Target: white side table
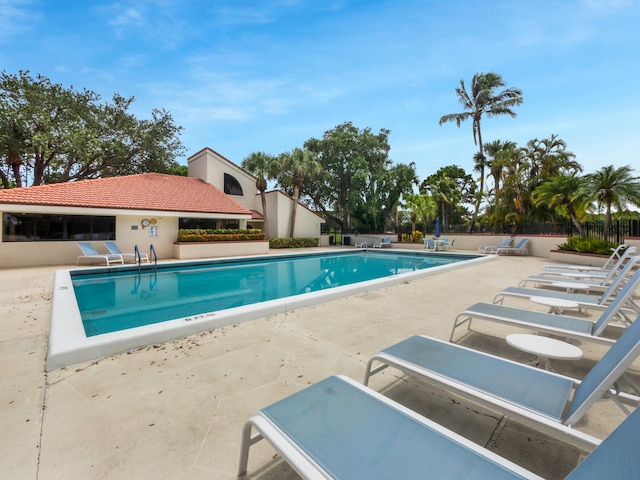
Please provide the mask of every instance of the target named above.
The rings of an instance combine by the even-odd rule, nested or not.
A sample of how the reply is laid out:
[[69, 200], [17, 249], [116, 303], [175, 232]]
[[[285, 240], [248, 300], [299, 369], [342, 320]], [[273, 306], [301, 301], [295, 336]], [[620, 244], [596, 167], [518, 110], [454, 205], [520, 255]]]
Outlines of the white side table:
[[573, 293], [577, 290], [583, 290], [587, 294], [589, 294], [590, 288], [595, 285], [589, 284], [584, 284], [569, 282], [554, 282], [549, 285], [558, 288], [563, 288], [569, 293]]
[[509, 345], [519, 350], [536, 355], [537, 359], [535, 363], [542, 368], [550, 370], [549, 363], [549, 359], [576, 360], [582, 358], [583, 354], [581, 349], [569, 343], [543, 336], [527, 334], [511, 334], [506, 337], [506, 340]]
[[578, 303], [574, 301], [564, 299], [549, 297], [537, 296], [533, 296], [529, 298], [532, 302], [547, 306], [549, 307], [549, 312], [551, 313], [560, 315], [563, 314], [566, 309], [577, 308], [580, 312], [580, 307]]

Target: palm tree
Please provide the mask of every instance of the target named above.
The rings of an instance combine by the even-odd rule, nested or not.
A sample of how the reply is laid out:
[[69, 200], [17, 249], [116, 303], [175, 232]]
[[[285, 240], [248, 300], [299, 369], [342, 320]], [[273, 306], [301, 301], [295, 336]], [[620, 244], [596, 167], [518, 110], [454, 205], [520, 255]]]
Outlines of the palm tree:
[[293, 186], [293, 202], [289, 236], [293, 239], [294, 235], [297, 209], [301, 189], [305, 179], [317, 175], [321, 172], [322, 167], [314, 153], [305, 149], [296, 148], [291, 152], [281, 154], [278, 162], [280, 171], [280, 175], [284, 175], [282, 184]]
[[266, 238], [269, 238], [268, 231], [268, 224], [265, 192], [268, 185], [267, 180], [273, 177], [273, 172], [275, 167], [276, 157], [264, 152], [253, 152], [242, 161], [241, 166], [256, 177], [256, 188], [260, 193], [262, 205], [262, 212], [264, 223], [262, 228]]
[[582, 166], [575, 159], [575, 154], [567, 150], [566, 142], [553, 133], [549, 139], [538, 140], [537, 138], [529, 141], [524, 152], [531, 164], [530, 177], [530, 182], [536, 186], [558, 175], [569, 175], [582, 171]]
[[434, 218], [437, 212], [438, 208], [437, 202], [430, 195], [422, 194], [410, 194], [405, 196], [406, 206], [409, 209], [412, 222], [412, 231], [415, 231], [415, 224], [418, 222], [422, 222], [423, 226], [423, 233], [426, 233], [426, 229], [427, 225], [432, 218]]
[[585, 187], [585, 193], [590, 200], [597, 202], [599, 210], [605, 206], [605, 235], [608, 235], [612, 223], [611, 212], [613, 206], [620, 212], [625, 210], [627, 204], [640, 205], [640, 177], [636, 177], [632, 176], [633, 169], [629, 165], [617, 168], [611, 165], [600, 168], [602, 169], [585, 176], [586, 183]]
[[501, 115], [517, 116], [512, 107], [520, 105], [522, 101], [522, 90], [515, 88], [507, 88], [499, 92], [495, 90], [507, 86], [501, 76], [492, 72], [487, 73], [476, 73], [472, 78], [470, 94], [466, 90], [464, 80], [460, 80], [460, 87], [456, 88], [456, 94], [465, 111], [461, 113], [455, 113], [442, 116], [439, 121], [440, 125], [454, 120], [458, 127], [467, 119], [472, 119], [472, 125], [474, 144], [479, 146], [480, 193], [477, 198], [474, 213], [471, 224], [472, 231], [475, 224], [484, 190], [484, 154], [481, 129], [481, 120], [483, 115], [489, 118]]
[[570, 175], [559, 175], [537, 187], [532, 194], [533, 204], [537, 207], [544, 206], [555, 211], [559, 215], [570, 219], [577, 229], [580, 235], [583, 236], [583, 228], [581, 222], [591, 202], [585, 194], [584, 187], [585, 179], [574, 173]]

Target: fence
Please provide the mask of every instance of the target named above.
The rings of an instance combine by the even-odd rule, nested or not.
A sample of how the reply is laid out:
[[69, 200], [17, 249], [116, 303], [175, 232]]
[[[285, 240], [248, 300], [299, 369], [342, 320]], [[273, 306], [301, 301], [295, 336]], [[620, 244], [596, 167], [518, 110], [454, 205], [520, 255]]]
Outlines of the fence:
[[[625, 238], [634, 237], [640, 237], [640, 220], [628, 220], [613, 221], [609, 231], [605, 232], [603, 221], [582, 223], [583, 236], [606, 240], [616, 243], [621, 243]], [[519, 225], [516, 234], [521, 235], [551, 235], [580, 236], [579, 232], [572, 222], [554, 223], [545, 223], [527, 224]], [[513, 227], [509, 225], [498, 227], [478, 224], [474, 233], [500, 235], [508, 235], [513, 233]], [[457, 225], [441, 225], [441, 233], [458, 234], [469, 233], [469, 225], [465, 224]], [[403, 226], [399, 233], [411, 234], [411, 226]], [[434, 225], [429, 225], [427, 231], [423, 233], [427, 236], [434, 234]]]

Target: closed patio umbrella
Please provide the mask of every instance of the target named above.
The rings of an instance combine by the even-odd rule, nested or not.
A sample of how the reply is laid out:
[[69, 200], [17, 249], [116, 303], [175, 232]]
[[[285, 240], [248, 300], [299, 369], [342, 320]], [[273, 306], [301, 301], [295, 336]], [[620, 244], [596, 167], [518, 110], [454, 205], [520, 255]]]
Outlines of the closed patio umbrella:
[[438, 238], [439, 238], [441, 234], [440, 229], [440, 221], [439, 217], [436, 218], [435, 229], [435, 237]]

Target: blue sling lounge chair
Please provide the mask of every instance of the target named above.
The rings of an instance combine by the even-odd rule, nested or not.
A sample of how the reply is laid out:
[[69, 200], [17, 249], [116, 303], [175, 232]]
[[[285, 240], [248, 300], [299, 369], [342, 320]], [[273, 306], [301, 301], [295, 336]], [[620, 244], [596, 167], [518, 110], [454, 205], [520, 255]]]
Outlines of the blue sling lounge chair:
[[[593, 295], [577, 293], [568, 293], [564, 291], [545, 288], [509, 287], [506, 288], [496, 294], [493, 301], [494, 304], [503, 304], [506, 297], [524, 298], [539, 297], [543, 297], [570, 301], [578, 304], [579, 308], [583, 308], [597, 310], [605, 310], [628, 280], [634, 264], [640, 261], [640, 256], [635, 256], [625, 267], [626, 271], [615, 277], [608, 287], [601, 295]], [[625, 306], [633, 310], [636, 314], [640, 314], [640, 306], [630, 297]]]
[[[367, 364], [364, 381], [367, 386], [370, 377], [388, 367], [392, 367], [433, 385], [513, 417], [519, 422], [582, 447], [584, 439], [580, 432], [573, 427], [597, 401], [604, 397], [612, 399], [627, 414], [626, 404], [637, 406], [640, 399], [636, 396], [612, 388], [640, 353], [640, 321], [634, 321], [587, 374], [582, 381], [519, 363], [458, 345], [424, 336], [414, 336], [383, 350], [372, 357]], [[635, 391], [636, 387], [633, 382], [629, 382]]]
[[[501, 479], [540, 479], [541, 477], [381, 395], [345, 377], [329, 377], [261, 410], [244, 425], [238, 476], [246, 474], [250, 446], [265, 438], [303, 479], [364, 479], [371, 480], [436, 478], [440, 480]], [[596, 439], [589, 446], [590, 453], [564, 480], [602, 480], [608, 478], [619, 480], [636, 480], [640, 471], [640, 457], [637, 453], [637, 445], [640, 440], [640, 410], [627, 417], [601, 444]], [[252, 436], [253, 428], [258, 432]]]
[[[625, 324], [629, 323], [632, 319], [628, 317], [628, 311], [624, 308], [632, 299], [640, 282], [640, 270], [634, 274], [617, 294], [595, 322], [587, 319], [541, 312], [487, 303], [477, 303], [463, 310], [455, 319], [449, 340], [452, 341], [456, 329], [467, 323], [467, 329], [470, 330], [472, 320], [476, 319], [515, 326], [534, 330], [538, 332], [606, 344], [613, 344], [616, 340], [602, 336], [606, 326], [617, 327], [623, 330]], [[611, 325], [616, 319], [620, 323], [617, 325]]]
[[79, 264], [81, 259], [86, 259], [90, 260], [95, 261], [105, 262], [108, 267], [112, 263], [116, 263], [125, 264], [122, 256], [118, 254], [99, 254], [90, 242], [78, 242], [78, 246], [84, 254], [77, 257], [77, 264]]

